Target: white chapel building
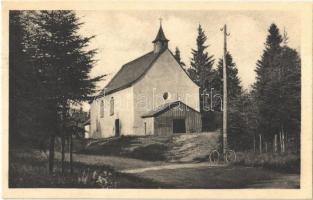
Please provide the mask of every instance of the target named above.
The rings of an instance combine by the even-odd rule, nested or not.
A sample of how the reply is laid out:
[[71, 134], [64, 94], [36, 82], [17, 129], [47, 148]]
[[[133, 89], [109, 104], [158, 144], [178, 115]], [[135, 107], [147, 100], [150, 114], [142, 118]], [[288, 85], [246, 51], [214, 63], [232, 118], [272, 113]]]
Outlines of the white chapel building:
[[90, 104], [90, 138], [104, 138], [125, 135], [158, 135], [178, 133], [201, 132], [201, 116], [199, 112], [199, 87], [193, 82], [168, 48], [168, 44], [169, 40], [166, 38], [161, 25], [156, 37], [153, 41], [153, 50], [123, 65], [102, 91]]

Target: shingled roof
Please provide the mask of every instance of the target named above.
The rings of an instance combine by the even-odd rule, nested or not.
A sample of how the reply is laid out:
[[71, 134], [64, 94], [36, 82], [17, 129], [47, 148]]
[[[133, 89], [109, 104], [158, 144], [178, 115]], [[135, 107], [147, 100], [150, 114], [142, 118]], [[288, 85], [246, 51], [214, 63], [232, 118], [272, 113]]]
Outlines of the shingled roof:
[[107, 85], [103, 91], [98, 95], [101, 96], [105, 94], [109, 94], [128, 87], [135, 82], [151, 67], [154, 62], [163, 52], [161, 52], [157, 54], [152, 51], [128, 63], [124, 64], [121, 68]]
[[[121, 68], [115, 75], [101, 92], [96, 96], [99, 97], [116, 92], [125, 88], [129, 87], [145, 74], [157, 59], [164, 51], [168, 50], [171, 54], [174, 57], [173, 53], [168, 49], [166, 44], [164, 49], [157, 53], [153, 51], [150, 52], [134, 60], [123, 65]], [[165, 42], [170, 41], [166, 38], [162, 28], [161, 24], [157, 35], [153, 43], [155, 43], [158, 41]], [[189, 76], [185, 70], [183, 71], [187, 74], [188, 78]]]
[[154, 43], [158, 41], [163, 41], [167, 42], [170, 41], [166, 38], [162, 28], [162, 26], [160, 26], [158, 33], [154, 41], [151, 41]]

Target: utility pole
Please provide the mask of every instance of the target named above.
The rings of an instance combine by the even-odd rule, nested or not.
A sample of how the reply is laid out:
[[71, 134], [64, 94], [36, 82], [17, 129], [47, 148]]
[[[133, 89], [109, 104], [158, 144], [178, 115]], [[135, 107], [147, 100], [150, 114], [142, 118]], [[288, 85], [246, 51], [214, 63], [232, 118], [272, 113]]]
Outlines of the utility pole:
[[228, 33], [227, 32], [227, 28], [226, 23], [221, 30], [222, 32], [223, 30], [224, 38], [224, 43], [223, 68], [223, 152], [225, 155], [227, 148], [227, 65], [226, 61], [227, 49], [227, 36], [231, 35]]

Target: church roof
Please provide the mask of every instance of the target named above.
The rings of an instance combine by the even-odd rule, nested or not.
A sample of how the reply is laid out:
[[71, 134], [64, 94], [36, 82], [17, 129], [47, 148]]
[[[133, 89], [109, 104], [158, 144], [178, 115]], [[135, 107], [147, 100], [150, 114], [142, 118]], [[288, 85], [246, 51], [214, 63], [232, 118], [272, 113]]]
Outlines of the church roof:
[[158, 33], [154, 41], [152, 42], [154, 43], [158, 41], [167, 41], [165, 42], [169, 41], [165, 36], [164, 32], [163, 31], [162, 26], [160, 26]]
[[133, 83], [139, 79], [142, 75], [144, 75], [147, 70], [151, 67], [154, 62], [163, 52], [161, 52], [157, 54], [152, 51], [134, 60], [123, 65], [121, 68], [107, 85], [103, 91], [98, 95], [101, 96], [105, 94], [109, 94], [128, 87]]
[[[161, 51], [157, 53], [153, 51], [150, 52], [134, 60], [123, 65], [121, 68], [109, 82], [106, 86], [97, 96], [98, 97], [113, 93], [115, 92], [126, 88], [129, 87], [138, 80], [148, 71], [153, 64], [164, 51], [169, 51], [174, 58], [173, 54], [167, 47]], [[153, 43], [157, 42], [155, 41], [160, 41], [165, 42], [169, 41], [165, 36], [161, 25], [160, 24], [160, 28], [156, 37]], [[182, 66], [178, 63], [187, 75], [190, 78], [186, 71], [184, 70]]]
[[195, 110], [184, 103], [180, 101], [173, 101], [175, 102], [170, 102], [163, 104], [158, 107], [147, 112], [141, 116], [143, 118], [154, 117], [159, 115], [177, 106], [183, 105], [196, 112], [199, 112]]

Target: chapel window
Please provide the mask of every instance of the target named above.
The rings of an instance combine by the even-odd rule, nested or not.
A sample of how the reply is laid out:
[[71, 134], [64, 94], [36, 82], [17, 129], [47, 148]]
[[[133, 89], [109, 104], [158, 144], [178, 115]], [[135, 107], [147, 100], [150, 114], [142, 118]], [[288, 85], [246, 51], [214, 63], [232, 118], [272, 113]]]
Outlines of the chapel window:
[[104, 116], [104, 101], [102, 100], [100, 104], [100, 118], [103, 118]]
[[114, 115], [114, 99], [115, 98], [111, 97], [110, 104], [110, 115]]

